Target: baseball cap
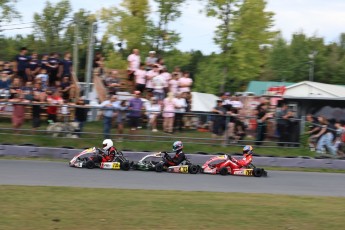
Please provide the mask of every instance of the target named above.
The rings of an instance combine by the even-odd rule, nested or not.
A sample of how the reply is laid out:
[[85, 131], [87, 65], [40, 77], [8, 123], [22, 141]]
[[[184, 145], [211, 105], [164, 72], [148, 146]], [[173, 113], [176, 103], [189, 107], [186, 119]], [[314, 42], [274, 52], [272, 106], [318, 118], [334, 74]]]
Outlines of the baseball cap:
[[224, 95], [226, 96], [230, 96], [230, 92], [225, 92]]

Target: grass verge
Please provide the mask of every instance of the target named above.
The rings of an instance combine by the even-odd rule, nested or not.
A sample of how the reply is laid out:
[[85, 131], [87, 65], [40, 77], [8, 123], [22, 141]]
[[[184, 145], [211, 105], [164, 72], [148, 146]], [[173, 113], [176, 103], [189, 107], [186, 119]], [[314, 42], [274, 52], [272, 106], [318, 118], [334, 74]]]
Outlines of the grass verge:
[[0, 206], [1, 213], [0, 218], [0, 228], [9, 230], [16, 229], [72, 229], [76, 230], [83, 229], [93, 230], [100, 229], [230, 229], [234, 230], [251, 229], [264, 229], [269, 230], [286, 229], [293, 230], [301, 229], [305, 230], [344, 229], [343, 213], [345, 202], [345, 198], [267, 195], [227, 193], [160, 191], [76, 188], [58, 187], [35, 187], [13, 186], [0, 186], [0, 195], [2, 199]]

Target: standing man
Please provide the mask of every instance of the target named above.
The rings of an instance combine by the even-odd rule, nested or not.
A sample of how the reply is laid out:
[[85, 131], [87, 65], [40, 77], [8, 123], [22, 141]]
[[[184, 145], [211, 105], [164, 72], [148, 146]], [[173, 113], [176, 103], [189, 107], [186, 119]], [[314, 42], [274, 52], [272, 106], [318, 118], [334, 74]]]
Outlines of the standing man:
[[100, 105], [103, 111], [103, 120], [104, 130], [103, 128], [104, 138], [106, 139], [110, 139], [110, 132], [112, 125], [112, 121], [115, 114], [116, 106], [117, 95], [111, 95], [109, 100], [107, 100], [101, 103], [101, 105]]
[[280, 102], [280, 110], [277, 111], [276, 114], [277, 129], [279, 134], [279, 139], [278, 146], [284, 146], [289, 140], [289, 135], [293, 134], [291, 133], [289, 133], [289, 119], [292, 114], [291, 113], [288, 109], [288, 107], [286, 103], [282, 102], [281, 104]]
[[28, 76], [28, 80], [31, 81], [33, 81], [35, 78], [37, 74], [38, 76], [40, 69], [40, 61], [38, 59], [38, 54], [35, 52], [33, 52], [26, 68], [27, 68], [26, 72]]
[[128, 63], [128, 79], [133, 89], [134, 85], [134, 80], [135, 74], [134, 76], [135, 71], [139, 69], [141, 60], [140, 58], [139, 51], [138, 49], [133, 49], [132, 54], [129, 55], [127, 59]]
[[140, 124], [139, 125], [139, 121], [141, 117], [141, 111], [143, 107], [143, 103], [141, 99], [140, 98], [140, 91], [134, 91], [134, 93], [135, 97], [129, 100], [129, 114], [128, 114], [131, 131], [132, 134], [134, 130], [135, 131], [136, 131]]
[[63, 76], [67, 76], [71, 77], [72, 75], [72, 71], [73, 63], [71, 59], [71, 54], [70, 52], [66, 52], [64, 55], [64, 58], [60, 61], [59, 65], [59, 78], [62, 78]]
[[146, 65], [146, 69], [147, 71], [152, 70], [154, 65], [158, 63], [157, 62], [158, 58], [154, 55], [156, 55], [156, 52], [154, 51], [150, 51], [149, 54], [148, 58], [147, 56], [145, 60]]
[[15, 57], [14, 68], [14, 72], [16, 72], [17, 76], [21, 79], [22, 83], [26, 83], [24, 82], [28, 81], [28, 76], [26, 72], [27, 66], [28, 66], [29, 58], [27, 55], [28, 50], [27, 49], [26, 47], [22, 47], [20, 50], [20, 53]]

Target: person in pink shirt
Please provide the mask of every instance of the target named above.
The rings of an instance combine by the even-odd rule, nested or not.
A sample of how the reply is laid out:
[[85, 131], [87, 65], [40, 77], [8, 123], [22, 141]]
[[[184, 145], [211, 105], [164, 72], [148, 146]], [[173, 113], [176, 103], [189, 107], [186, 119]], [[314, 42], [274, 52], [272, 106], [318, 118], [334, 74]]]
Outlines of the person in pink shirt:
[[152, 91], [153, 93], [153, 85], [152, 80], [155, 76], [159, 75], [159, 69], [158, 65], [154, 65], [153, 69], [147, 72], [146, 77], [146, 90], [148, 93], [150, 98], [151, 97], [153, 96]]
[[173, 79], [170, 79], [168, 83], [169, 87], [169, 92], [172, 92], [175, 96], [176, 94], [177, 93], [178, 93], [179, 84], [178, 79], [178, 75], [179, 77], [178, 73], [173, 73], [172, 78]]
[[135, 75], [136, 90], [141, 92], [142, 93], [144, 92], [145, 88], [146, 81], [146, 77], [147, 71], [145, 69], [145, 64], [143, 63], [141, 63], [139, 69], [135, 71], [134, 75]]
[[139, 69], [141, 60], [140, 58], [139, 51], [138, 49], [133, 49], [132, 54], [129, 55], [127, 59], [128, 63], [128, 79], [129, 81], [132, 85], [133, 87], [133, 81], [135, 76], [134, 75], [135, 71]]
[[168, 95], [168, 97], [163, 100], [163, 119], [164, 117], [163, 126], [163, 131], [167, 133], [172, 134], [173, 130], [173, 126], [175, 114], [175, 110], [176, 106], [174, 95], [173, 93], [169, 92]]
[[182, 77], [178, 79], [179, 85], [179, 92], [182, 93], [186, 92], [190, 92], [190, 87], [192, 86], [193, 82], [193, 81], [190, 77], [189, 72], [184, 72]]

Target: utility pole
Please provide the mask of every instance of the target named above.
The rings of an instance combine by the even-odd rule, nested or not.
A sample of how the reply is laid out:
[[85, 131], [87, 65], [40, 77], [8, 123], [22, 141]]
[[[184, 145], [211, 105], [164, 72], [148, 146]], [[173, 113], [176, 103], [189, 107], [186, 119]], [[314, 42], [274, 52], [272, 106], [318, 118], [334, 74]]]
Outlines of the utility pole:
[[309, 64], [310, 64], [309, 73], [309, 81], [314, 81], [314, 70], [315, 58], [318, 53], [318, 52], [314, 50], [313, 52], [308, 55], [309, 59], [310, 59]]
[[93, 23], [90, 28], [89, 41], [88, 49], [88, 53], [86, 67], [86, 74], [85, 78], [86, 80], [86, 84], [85, 93], [86, 99], [89, 99], [90, 86], [91, 78], [93, 73], [92, 72], [94, 53], [94, 44], [95, 40], [94, 38], [94, 34], [97, 28], [97, 24], [95, 23]]
[[79, 24], [78, 19], [76, 16], [74, 19], [74, 38], [73, 55], [73, 72], [77, 80], [78, 78], [78, 65], [79, 67], [78, 58], [78, 51], [79, 33]]

